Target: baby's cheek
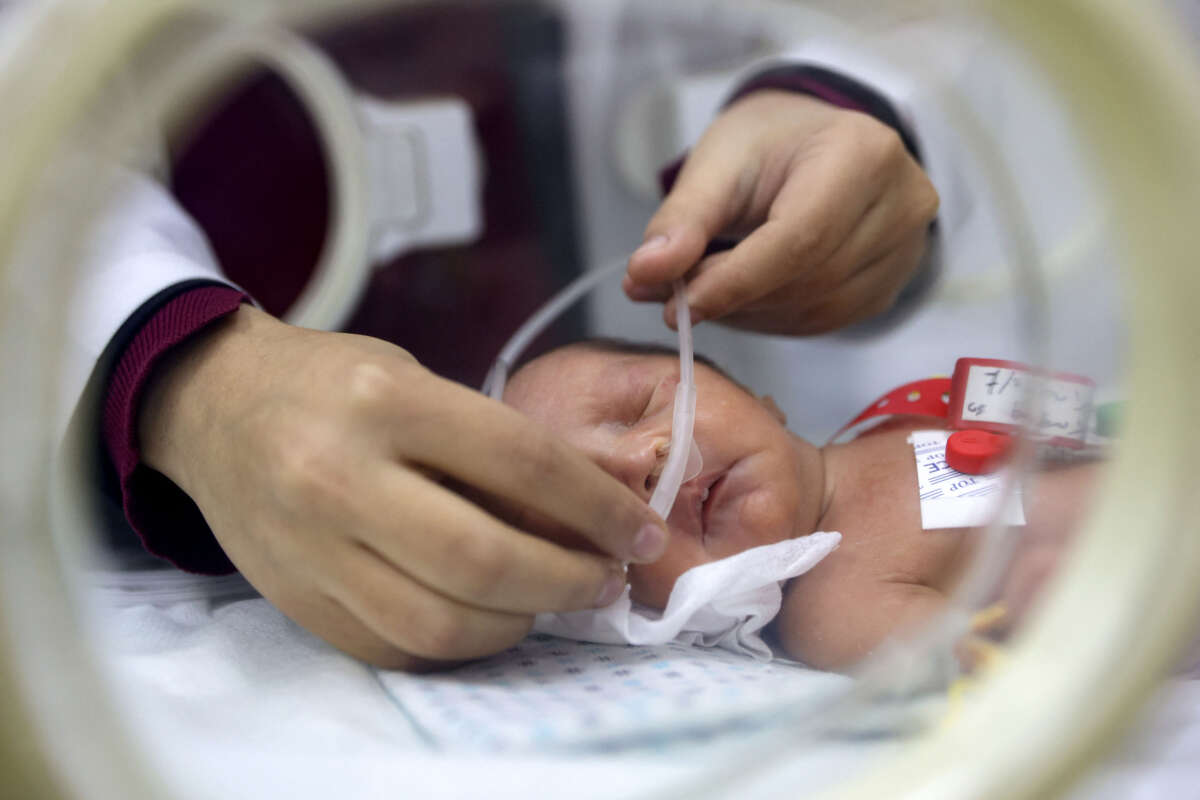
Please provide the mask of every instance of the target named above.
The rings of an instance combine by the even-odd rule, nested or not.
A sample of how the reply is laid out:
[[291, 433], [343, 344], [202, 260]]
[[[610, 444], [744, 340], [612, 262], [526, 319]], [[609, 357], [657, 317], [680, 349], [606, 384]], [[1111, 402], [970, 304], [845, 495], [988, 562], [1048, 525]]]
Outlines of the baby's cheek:
[[[736, 529], [733, 536], [721, 543], [728, 552], [714, 553], [717, 558], [732, 555], [750, 548], [781, 541], [798, 534], [794, 530], [797, 520], [795, 499], [790, 493], [777, 491], [777, 487], [770, 487], [750, 493], [744, 499], [738, 511]], [[812, 531], [800, 531], [805, 534]]]
[[665, 608], [671, 592], [679, 576], [691, 568], [709, 560], [698, 548], [692, 547], [679, 534], [673, 534], [671, 542], [663, 556], [657, 561], [651, 564], [631, 564], [627, 572], [633, 601], [660, 610]]

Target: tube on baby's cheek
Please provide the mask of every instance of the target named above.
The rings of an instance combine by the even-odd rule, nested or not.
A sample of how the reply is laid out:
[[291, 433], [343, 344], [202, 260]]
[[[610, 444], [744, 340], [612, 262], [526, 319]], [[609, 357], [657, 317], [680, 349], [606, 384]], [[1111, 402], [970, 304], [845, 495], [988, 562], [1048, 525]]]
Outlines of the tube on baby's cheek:
[[[649, 501], [650, 508], [665, 520], [672, 508], [688, 467], [692, 465], [693, 451], [699, 463], [699, 451], [694, 442], [693, 435], [696, 400], [696, 389], [694, 381], [694, 362], [690, 313], [686, 300], [684, 283], [676, 279], [674, 286], [680, 359], [680, 380], [675, 393], [671, 437], [671, 449], [658, 484]], [[690, 445], [685, 453], [684, 442]]]

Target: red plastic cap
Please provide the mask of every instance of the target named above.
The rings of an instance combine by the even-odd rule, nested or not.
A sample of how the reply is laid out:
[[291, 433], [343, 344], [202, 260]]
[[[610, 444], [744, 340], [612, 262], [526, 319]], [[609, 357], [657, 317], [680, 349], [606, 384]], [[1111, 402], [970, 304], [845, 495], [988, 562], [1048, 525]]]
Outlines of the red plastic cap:
[[977, 475], [991, 473], [1004, 464], [1012, 450], [1015, 440], [1009, 435], [980, 430], [965, 430], [952, 433], [947, 441], [945, 458], [948, 465], [959, 472]]

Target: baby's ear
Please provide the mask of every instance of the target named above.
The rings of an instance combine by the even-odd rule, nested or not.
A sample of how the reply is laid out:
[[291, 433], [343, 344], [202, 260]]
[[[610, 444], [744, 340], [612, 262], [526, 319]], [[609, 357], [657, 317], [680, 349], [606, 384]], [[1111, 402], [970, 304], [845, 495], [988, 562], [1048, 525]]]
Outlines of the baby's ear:
[[764, 395], [758, 398], [759, 403], [774, 417], [778, 420], [780, 424], [786, 426], [787, 422], [786, 414], [778, 406], [771, 395]]

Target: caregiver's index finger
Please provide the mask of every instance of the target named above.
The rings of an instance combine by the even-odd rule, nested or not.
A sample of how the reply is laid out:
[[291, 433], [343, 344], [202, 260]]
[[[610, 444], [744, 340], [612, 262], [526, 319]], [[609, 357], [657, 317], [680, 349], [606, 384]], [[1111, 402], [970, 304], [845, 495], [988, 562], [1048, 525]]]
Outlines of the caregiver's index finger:
[[425, 468], [514, 505], [534, 510], [591, 541], [603, 552], [623, 561], [653, 561], [665, 550], [666, 526], [640, 497], [563, 440], [513, 408], [440, 378], [428, 387], [418, 425], [406, 418], [394, 427], [398, 456], [407, 463]]
[[496, 474], [502, 485], [492, 486], [492, 491], [520, 502], [573, 529], [607, 553], [621, 560], [643, 562], [656, 560], [665, 548], [668, 533], [665, 524], [641, 498], [569, 445], [535, 426], [530, 426], [533, 434], [507, 445], [507, 469]]

